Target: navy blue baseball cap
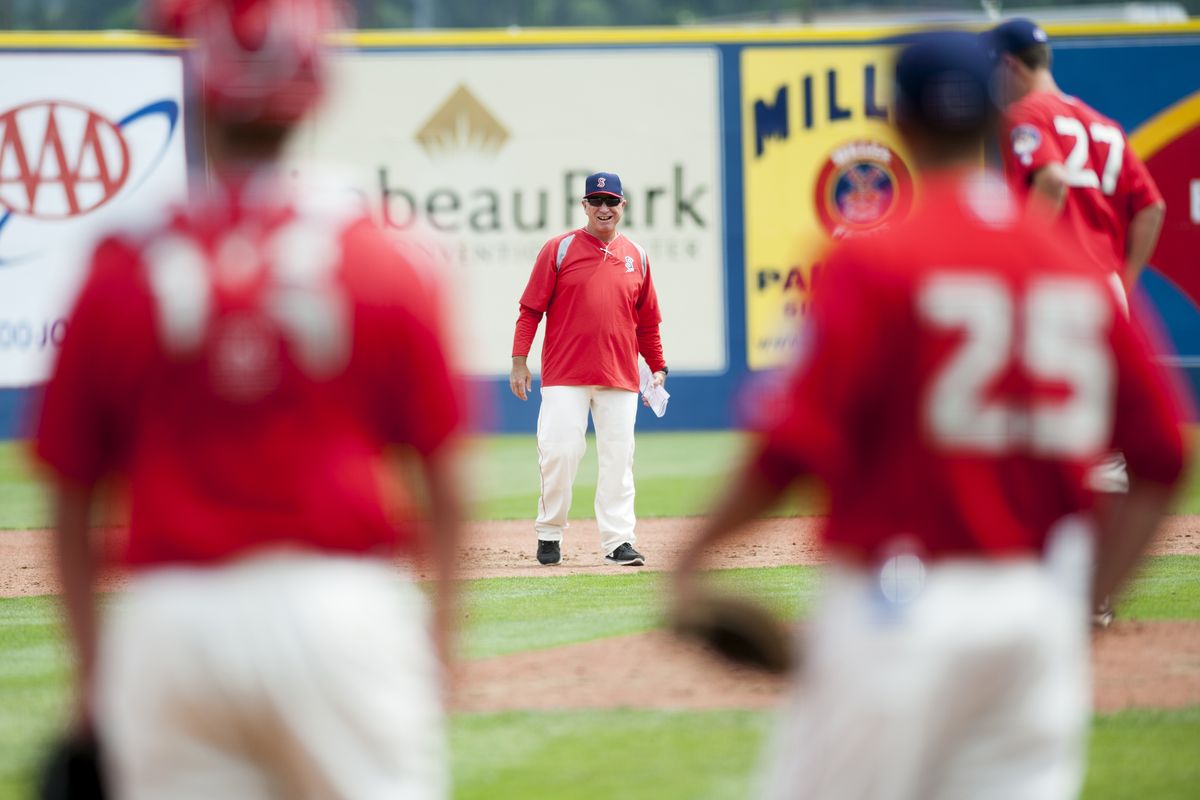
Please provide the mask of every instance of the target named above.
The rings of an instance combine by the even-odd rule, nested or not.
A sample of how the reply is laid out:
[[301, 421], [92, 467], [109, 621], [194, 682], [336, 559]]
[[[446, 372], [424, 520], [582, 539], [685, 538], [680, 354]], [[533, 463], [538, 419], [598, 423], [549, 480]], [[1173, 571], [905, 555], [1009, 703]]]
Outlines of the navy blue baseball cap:
[[1048, 44], [1049, 38], [1045, 31], [1035, 22], [1027, 18], [1013, 18], [1000, 24], [988, 32], [992, 47], [997, 55], [1004, 53], [1015, 54], [1039, 44]]
[[584, 197], [595, 195], [609, 195], [617, 197], [623, 197], [621, 182], [619, 176], [613, 173], [599, 172], [586, 177]]
[[917, 35], [898, 57], [895, 69], [896, 120], [913, 124], [931, 132], [950, 135], [963, 135], [983, 132], [1000, 112], [993, 87], [993, 59], [985, 40], [976, 34], [963, 31], [938, 31]]

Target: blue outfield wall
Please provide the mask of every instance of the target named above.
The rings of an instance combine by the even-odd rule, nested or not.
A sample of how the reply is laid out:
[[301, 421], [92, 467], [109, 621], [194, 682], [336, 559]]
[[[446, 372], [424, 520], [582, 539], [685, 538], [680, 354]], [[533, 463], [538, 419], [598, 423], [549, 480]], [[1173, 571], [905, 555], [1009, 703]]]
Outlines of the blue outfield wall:
[[25, 422], [28, 416], [33, 395], [32, 390], [6, 388], [0, 390], [0, 439], [7, 439], [21, 437], [28, 435], [27, 426]]
[[[406, 34], [352, 36], [350, 47], [365, 50], [440, 50], [449, 54], [523, 50], [712, 48], [719, 58], [720, 163], [726, 329], [726, 370], [721, 374], [672, 373], [667, 385], [673, 396], [667, 417], [659, 420], [644, 408], [639, 417], [640, 430], [712, 429], [737, 424], [733, 410], [736, 393], [750, 375], [747, 351], [747, 246], [743, 127], [753, 101], [744, 94], [743, 55], [747, 48], [841, 47], [849, 50], [892, 43], [906, 34], [900, 30], [862, 31], [602, 31], [441, 34], [424, 38]], [[1062, 88], [1103, 111], [1132, 133], [1197, 94], [1196, 74], [1200, 59], [1200, 23], [1144, 29], [1127, 25], [1051, 28], [1055, 55], [1054, 72]], [[1177, 286], [1153, 269], [1147, 270], [1138, 290], [1159, 313], [1177, 356], [1171, 361], [1182, 370], [1196, 397], [1200, 399], [1200, 309]], [[475, 380], [477, 400], [484, 404], [488, 427], [503, 432], [532, 432], [536, 426], [538, 383], [531, 400], [523, 403], [511, 395], [505, 377]], [[24, 435], [34, 393], [27, 389], [0, 389], [0, 438]], [[37, 42], [12, 42], [0, 37], [0, 55], [13, 49], [23, 52], [70, 51], [76, 44], [39, 47]], [[1193, 131], [1200, 119], [1189, 119], [1182, 130]], [[686, 308], [686, 301], [673, 300], [674, 309]], [[1200, 165], [1200, 154], [1191, 163]]]

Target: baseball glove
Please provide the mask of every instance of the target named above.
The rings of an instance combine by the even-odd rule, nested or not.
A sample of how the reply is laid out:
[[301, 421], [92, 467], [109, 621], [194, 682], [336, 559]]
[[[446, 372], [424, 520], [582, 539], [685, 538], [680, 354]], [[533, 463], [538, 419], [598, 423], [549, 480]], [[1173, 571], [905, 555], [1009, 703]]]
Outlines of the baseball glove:
[[106, 796], [103, 783], [98, 745], [94, 737], [81, 735], [68, 735], [55, 744], [42, 768], [39, 796], [40, 800], [103, 800]]
[[785, 626], [763, 607], [756, 603], [728, 595], [704, 594], [697, 598], [684, 609], [677, 610], [672, 620], [672, 628], [680, 636], [700, 642], [735, 664], [751, 667], [772, 674], [785, 674], [793, 668], [792, 637]]

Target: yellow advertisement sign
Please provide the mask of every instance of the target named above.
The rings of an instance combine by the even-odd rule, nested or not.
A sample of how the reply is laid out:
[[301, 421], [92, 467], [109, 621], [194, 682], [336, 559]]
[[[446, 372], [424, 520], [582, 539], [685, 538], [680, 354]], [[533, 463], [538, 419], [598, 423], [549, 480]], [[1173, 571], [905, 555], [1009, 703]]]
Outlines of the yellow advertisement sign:
[[839, 237], [865, 233], [903, 218], [913, 201], [913, 175], [897, 135], [887, 124], [895, 46], [868, 47], [746, 48], [741, 55], [745, 205], [747, 361], [753, 371], [785, 364], [796, 343], [799, 318], [803, 315], [814, 283], [820, 280], [820, 261], [830, 242]]

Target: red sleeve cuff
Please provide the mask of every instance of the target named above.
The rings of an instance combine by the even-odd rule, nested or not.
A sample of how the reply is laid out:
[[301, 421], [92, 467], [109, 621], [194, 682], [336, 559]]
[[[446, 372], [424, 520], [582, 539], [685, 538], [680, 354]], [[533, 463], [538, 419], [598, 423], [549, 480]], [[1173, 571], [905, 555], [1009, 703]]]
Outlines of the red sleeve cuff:
[[665, 368], [666, 364], [662, 351], [661, 337], [658, 324], [643, 326], [638, 326], [637, 333], [638, 349], [652, 372], [657, 372]]
[[544, 312], [535, 310], [522, 304], [516, 324], [512, 352], [513, 357], [527, 356], [531, 348], [536, 331]]

